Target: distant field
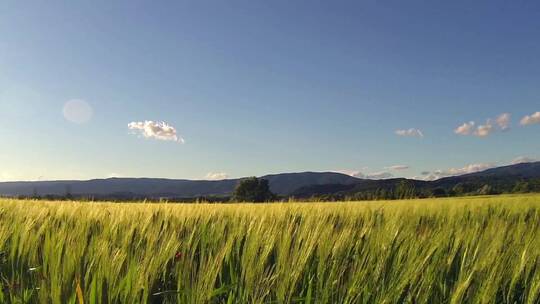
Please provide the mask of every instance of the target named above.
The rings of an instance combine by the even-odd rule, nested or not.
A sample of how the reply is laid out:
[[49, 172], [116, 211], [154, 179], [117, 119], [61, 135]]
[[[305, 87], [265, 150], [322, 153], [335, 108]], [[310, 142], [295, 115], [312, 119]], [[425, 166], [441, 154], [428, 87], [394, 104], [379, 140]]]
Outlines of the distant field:
[[0, 302], [7, 303], [88, 303], [540, 303], [540, 195], [524, 195], [382, 202], [295, 204], [238, 204], [216, 205], [73, 203], [0, 200]]

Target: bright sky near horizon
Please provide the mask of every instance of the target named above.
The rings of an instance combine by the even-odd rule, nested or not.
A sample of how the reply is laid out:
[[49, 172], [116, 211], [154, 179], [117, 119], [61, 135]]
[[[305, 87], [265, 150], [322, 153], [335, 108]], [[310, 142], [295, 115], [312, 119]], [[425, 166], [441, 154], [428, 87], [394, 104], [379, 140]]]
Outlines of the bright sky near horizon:
[[108, 1], [5, 1], [0, 3], [0, 180], [87, 179], [113, 176], [212, 179], [304, 171], [335, 171], [371, 178], [402, 176], [429, 179], [540, 158], [540, 1]]

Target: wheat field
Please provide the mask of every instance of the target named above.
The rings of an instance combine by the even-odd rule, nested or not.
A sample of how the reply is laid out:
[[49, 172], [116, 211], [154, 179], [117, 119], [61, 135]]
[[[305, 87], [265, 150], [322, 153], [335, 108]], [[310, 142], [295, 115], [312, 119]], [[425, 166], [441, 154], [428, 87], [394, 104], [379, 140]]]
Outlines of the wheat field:
[[540, 195], [524, 195], [399, 201], [322, 203], [243, 204], [179, 204], [56, 202], [0, 200], [0, 303], [540, 303]]

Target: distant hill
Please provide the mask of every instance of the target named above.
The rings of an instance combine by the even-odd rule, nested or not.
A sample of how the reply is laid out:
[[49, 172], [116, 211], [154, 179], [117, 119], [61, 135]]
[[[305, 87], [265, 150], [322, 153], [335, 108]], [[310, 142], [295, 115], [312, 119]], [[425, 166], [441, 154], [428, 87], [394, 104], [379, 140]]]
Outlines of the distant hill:
[[540, 178], [540, 162], [532, 162], [528, 163], [523, 163], [505, 166], [489, 169], [484, 171], [451, 177], [443, 178], [436, 181], [439, 184], [443, 184], [449, 181], [451, 182], [462, 181], [471, 181], [479, 179], [492, 178], [500, 179], [517, 178], [527, 179], [534, 178]]
[[[381, 180], [360, 179], [343, 174], [330, 172], [315, 172], [289, 173], [268, 175], [261, 177], [269, 181], [271, 191], [280, 196], [293, 196], [299, 198], [322, 197], [339, 199], [345, 197], [361, 199], [413, 197], [423, 197], [449, 195], [497, 193], [508, 193], [514, 191], [540, 191], [540, 162], [525, 163], [495, 168], [480, 172], [458, 176], [448, 177], [433, 181], [423, 181], [400, 178]], [[139, 178], [112, 178], [84, 181], [49, 181], [27, 182], [8, 182], [0, 183], [0, 196], [47, 196], [64, 196], [68, 194], [78, 197], [83, 196], [99, 198], [117, 198], [121, 199], [148, 198], [152, 199], [163, 198], [228, 197], [241, 179], [232, 179], [216, 181]]]
[[328, 172], [321, 173], [313, 172], [305, 172], [303, 173], [290, 173], [269, 175], [261, 177], [269, 181], [271, 191], [279, 195], [289, 195], [299, 188], [311, 185], [320, 185], [335, 184], [352, 185], [360, 182], [363, 180], [340, 173]]
[[516, 185], [523, 188], [518, 191], [540, 191], [540, 162], [524, 163], [500, 167], [465, 175], [442, 178], [434, 181], [424, 181], [401, 178], [381, 180], [362, 180], [356, 184], [342, 185], [310, 185], [296, 189], [291, 195], [300, 198], [305, 198], [315, 196], [343, 196], [364, 198], [367, 193], [376, 198], [388, 196], [395, 198], [403, 193], [396, 193], [398, 190], [402, 192], [409, 190], [410, 194], [417, 196], [476, 194], [512, 193], [516, 191]]
[[[49, 195], [62, 196], [68, 194], [77, 196], [112, 197], [126, 197], [171, 198], [175, 197], [188, 198], [202, 196], [227, 196], [231, 194], [240, 179], [232, 179], [216, 181], [139, 178], [112, 178], [108, 179], [99, 179], [84, 181], [47, 181], [25, 182], [8, 182], [0, 183], [0, 195], [7, 196], [31, 196], [35, 194], [42, 196]], [[324, 173], [307, 172], [303, 173], [288, 173], [262, 176], [269, 181], [271, 191], [278, 195], [285, 196], [290, 194], [297, 189], [309, 185], [331, 184], [335, 183], [342, 184], [353, 184], [359, 182], [359, 179], [344, 174], [328, 172]]]

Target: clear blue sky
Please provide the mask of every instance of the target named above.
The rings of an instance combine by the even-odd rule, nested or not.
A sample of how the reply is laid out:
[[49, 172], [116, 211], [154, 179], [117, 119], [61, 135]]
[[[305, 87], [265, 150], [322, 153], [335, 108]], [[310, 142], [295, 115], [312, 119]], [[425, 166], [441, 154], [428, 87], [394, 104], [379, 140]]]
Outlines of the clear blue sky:
[[[388, 172], [396, 176], [420, 176], [422, 171], [457, 170], [471, 164], [503, 165], [517, 157], [540, 158], [539, 124], [531, 116], [527, 125], [519, 125], [522, 118], [540, 110], [540, 2], [534, 1], [129, 1], [2, 1], [0, 7], [0, 180], [73, 179], [103, 178], [112, 175], [181, 178], [204, 178], [209, 173], [233, 177], [295, 171], [360, 171], [364, 174]], [[176, 129], [178, 141], [143, 136], [140, 129], [128, 129], [128, 123], [165, 122]], [[63, 114], [64, 105], [72, 99], [84, 100], [94, 113], [86, 123], [72, 123]], [[501, 113], [511, 113], [510, 130], [501, 131], [495, 120]], [[469, 121], [477, 122], [467, 135], [456, 134], [455, 129]], [[478, 136], [477, 126], [486, 124], [486, 119], [492, 119], [488, 136]], [[410, 137], [397, 135], [396, 130], [420, 129], [423, 138], [413, 130]], [[407, 170], [394, 170], [389, 166], [408, 166]]]

